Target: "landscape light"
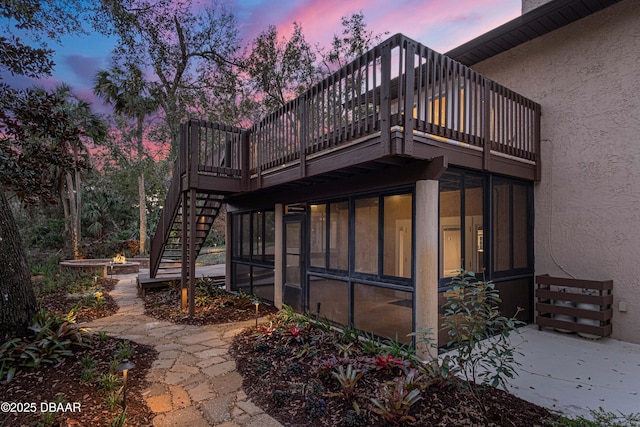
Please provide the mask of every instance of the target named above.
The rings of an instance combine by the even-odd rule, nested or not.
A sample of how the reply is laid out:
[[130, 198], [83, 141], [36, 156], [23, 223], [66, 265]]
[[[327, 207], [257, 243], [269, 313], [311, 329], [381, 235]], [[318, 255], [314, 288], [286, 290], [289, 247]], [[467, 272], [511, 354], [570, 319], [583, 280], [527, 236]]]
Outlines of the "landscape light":
[[129, 370], [135, 368], [136, 365], [125, 358], [115, 369], [123, 373], [123, 396], [122, 407], [124, 411], [126, 408], [126, 402], [127, 380], [127, 374]]

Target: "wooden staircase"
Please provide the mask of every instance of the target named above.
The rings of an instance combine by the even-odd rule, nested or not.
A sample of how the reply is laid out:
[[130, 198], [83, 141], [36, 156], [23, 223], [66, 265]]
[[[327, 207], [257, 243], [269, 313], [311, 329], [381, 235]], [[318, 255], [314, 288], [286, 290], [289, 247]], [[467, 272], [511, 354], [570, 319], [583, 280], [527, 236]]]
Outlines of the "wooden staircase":
[[[186, 209], [183, 208], [184, 198], [179, 198], [177, 209], [174, 206], [175, 217], [168, 233], [165, 237], [165, 241], [158, 261], [154, 267], [150, 272], [151, 277], [161, 276], [165, 273], [175, 273], [180, 270], [182, 266], [183, 246], [183, 228], [185, 225], [184, 217], [185, 219], [184, 211], [188, 214], [191, 202], [188, 198]], [[222, 195], [207, 193], [196, 193], [196, 200], [195, 252], [194, 256], [197, 258], [212, 227], [215, 220], [219, 214], [222, 206]], [[190, 252], [187, 251], [186, 256], [189, 263]], [[189, 231], [188, 228], [186, 231], [188, 236]]]
[[[175, 277], [181, 271], [181, 279], [193, 280], [195, 261], [221, 209], [225, 195], [241, 192], [240, 159], [241, 150], [247, 154], [248, 149], [241, 147], [243, 131], [242, 129], [191, 119], [181, 126], [178, 158], [174, 167], [173, 176], [156, 230], [151, 240], [150, 257], [150, 278], [155, 279], [158, 275]], [[244, 181], [248, 180], [248, 167], [245, 176]]]

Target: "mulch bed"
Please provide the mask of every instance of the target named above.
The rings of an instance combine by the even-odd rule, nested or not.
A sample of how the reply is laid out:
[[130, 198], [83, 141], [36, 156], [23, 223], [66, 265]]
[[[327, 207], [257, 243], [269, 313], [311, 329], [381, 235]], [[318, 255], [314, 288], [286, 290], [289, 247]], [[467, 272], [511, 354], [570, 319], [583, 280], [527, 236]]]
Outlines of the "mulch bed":
[[[122, 340], [111, 338], [104, 340], [93, 337], [92, 348], [84, 348], [74, 352], [73, 356], [66, 358], [60, 365], [19, 372], [10, 383], [0, 383], [0, 394], [2, 402], [9, 402], [35, 404], [35, 413], [14, 413], [0, 412], [0, 426], [31, 426], [43, 421], [42, 405], [48, 402], [56, 402], [56, 396], [62, 396], [65, 403], [79, 403], [81, 412], [59, 412], [52, 426], [107, 426], [113, 418], [121, 412], [121, 407], [110, 408], [105, 402], [105, 394], [98, 381], [99, 373], [109, 373], [109, 366]], [[142, 391], [148, 386], [145, 377], [153, 362], [157, 357], [157, 353], [152, 347], [131, 342], [130, 345], [134, 351], [130, 359], [137, 366], [128, 372], [126, 426], [148, 426], [152, 424], [152, 413], [142, 397]], [[96, 362], [96, 380], [89, 382], [82, 382], [81, 377], [82, 368], [80, 360], [89, 354]]]
[[[221, 291], [214, 297], [210, 297], [201, 304], [196, 305], [194, 317], [190, 317], [187, 311], [182, 310], [180, 294], [174, 290], [161, 290], [157, 291], [148, 291], [143, 299], [145, 306], [145, 314], [160, 320], [164, 320], [176, 323], [194, 325], [206, 325], [239, 322], [256, 318], [255, 305], [250, 301], [242, 301], [242, 297], [238, 298], [237, 294]], [[262, 302], [259, 306], [259, 317], [276, 313], [278, 309]]]
[[[109, 368], [117, 352], [122, 345], [123, 340], [103, 336], [87, 335], [86, 339], [91, 347], [74, 347], [74, 353], [57, 365], [19, 371], [9, 383], [0, 381], [0, 401], [18, 404], [28, 404], [27, 409], [35, 409], [35, 412], [0, 412], [0, 426], [32, 426], [36, 425], [59, 426], [108, 426], [121, 411], [120, 406], [110, 407], [105, 400], [105, 392], [99, 381], [100, 375], [110, 372]], [[152, 424], [153, 414], [142, 397], [142, 392], [148, 385], [145, 378], [158, 354], [153, 347], [130, 342], [133, 352], [129, 359], [137, 366], [128, 372], [126, 426], [148, 426]], [[118, 310], [117, 304], [108, 293], [113, 290], [118, 280], [114, 279], [98, 279], [97, 287], [103, 292], [104, 302], [99, 308], [91, 307], [82, 307], [77, 313], [77, 322], [85, 322], [115, 314]], [[63, 287], [39, 297], [40, 308], [61, 316], [67, 315], [73, 306], [83, 298], [79, 296], [68, 296], [67, 288]], [[55, 418], [41, 411], [47, 407], [47, 403], [61, 401], [72, 405], [64, 407], [73, 409], [73, 403], [80, 405], [80, 412], [57, 412]], [[80, 361], [88, 355], [95, 360], [95, 379], [88, 381], [82, 381], [83, 368]]]
[[[117, 279], [102, 278], [98, 280], [96, 287], [103, 291], [104, 303], [100, 308], [88, 307], [82, 307], [77, 313], [76, 321], [79, 323], [84, 322], [89, 322], [98, 318], [106, 317], [115, 314], [118, 310], [118, 305], [108, 292], [112, 292], [118, 281]], [[41, 309], [63, 316], [67, 315], [71, 309], [77, 302], [81, 301], [82, 297], [77, 295], [69, 295], [66, 287], [62, 287], [54, 291], [41, 297], [39, 301]]]
[[[254, 328], [236, 336], [231, 349], [243, 378], [244, 389], [253, 402], [286, 426], [387, 426], [392, 424], [374, 412], [371, 398], [380, 399], [380, 392], [385, 383], [402, 374], [399, 368], [378, 370], [365, 367], [367, 358], [352, 346], [348, 357], [338, 351], [336, 344], [341, 340], [339, 332], [321, 339], [310, 337], [300, 340], [284, 337], [266, 338], [263, 330]], [[556, 417], [546, 409], [525, 401], [498, 389], [488, 388], [480, 393], [487, 410], [485, 415], [463, 387], [455, 386], [462, 384], [459, 379], [453, 378], [445, 383], [434, 383], [421, 392], [421, 399], [411, 407], [409, 414], [416, 421], [406, 421], [400, 425], [425, 426], [494, 426], [527, 427], [548, 425]], [[355, 399], [361, 410], [359, 415], [355, 412], [351, 403], [343, 397], [335, 396], [342, 390], [338, 382], [331, 374], [338, 365], [352, 364], [367, 372], [357, 383]]]

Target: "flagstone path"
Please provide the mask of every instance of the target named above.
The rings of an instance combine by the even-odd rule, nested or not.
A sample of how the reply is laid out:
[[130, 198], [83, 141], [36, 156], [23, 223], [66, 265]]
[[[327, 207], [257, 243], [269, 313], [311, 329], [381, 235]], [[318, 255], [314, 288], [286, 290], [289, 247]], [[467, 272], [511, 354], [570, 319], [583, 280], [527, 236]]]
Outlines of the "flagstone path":
[[155, 319], [144, 315], [143, 301], [137, 297], [136, 274], [117, 276], [120, 280], [111, 294], [120, 307], [117, 314], [82, 325], [97, 331], [105, 331], [110, 335], [148, 345], [154, 346], [159, 355], [147, 377], [150, 385], [143, 393], [143, 397], [155, 415], [152, 425], [158, 427], [181, 426], [197, 427], [206, 426], [235, 427], [239, 426], [256, 427], [276, 427], [281, 425], [251, 402], [242, 389], [242, 378], [236, 370], [235, 362], [228, 351], [232, 338], [245, 327], [251, 325], [253, 321], [231, 324], [199, 326], [181, 325]]

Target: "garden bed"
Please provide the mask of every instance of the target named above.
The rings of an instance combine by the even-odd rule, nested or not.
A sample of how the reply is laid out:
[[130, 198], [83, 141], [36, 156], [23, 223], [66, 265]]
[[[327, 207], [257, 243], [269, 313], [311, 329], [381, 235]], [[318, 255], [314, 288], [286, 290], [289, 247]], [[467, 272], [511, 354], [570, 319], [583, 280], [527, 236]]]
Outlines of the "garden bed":
[[[137, 365], [128, 372], [126, 426], [151, 426], [153, 414], [141, 395], [148, 385], [145, 378], [158, 354], [152, 347], [112, 338], [102, 333], [94, 335], [82, 333], [83, 345], [72, 344], [68, 348], [73, 354], [62, 358], [60, 362], [42, 362], [38, 368], [19, 368], [9, 383], [0, 378], [0, 395], [3, 401], [22, 405], [22, 411], [4, 411], [0, 413], [0, 426], [31, 426], [35, 425], [56, 426], [110, 426], [121, 413], [121, 373], [114, 368], [126, 357]], [[33, 279], [40, 309], [59, 319], [66, 317], [71, 312], [78, 322], [85, 322], [111, 315], [118, 311], [118, 306], [108, 293], [114, 289], [117, 279], [99, 279], [94, 282], [93, 278], [73, 275], [55, 274]], [[49, 340], [67, 341], [69, 332], [62, 336], [62, 329], [57, 325], [47, 336]], [[80, 407], [80, 411], [52, 412], [44, 410], [51, 403], [71, 410]], [[49, 347], [53, 352], [55, 342], [51, 342]], [[25, 403], [32, 405], [27, 408], [30, 412], [25, 411]]]
[[[28, 403], [36, 403], [36, 412], [0, 412], [0, 425], [17, 427], [38, 425], [55, 426], [108, 426], [122, 412], [119, 401], [109, 403], [105, 377], [110, 373], [116, 375], [114, 380], [120, 380], [121, 374], [113, 371], [112, 365], [114, 357], [123, 346], [124, 341], [107, 337], [102, 338], [94, 337], [91, 348], [84, 348], [74, 352], [73, 356], [65, 358], [61, 364], [54, 366], [43, 366], [39, 369], [33, 369], [20, 372], [8, 383], [0, 383], [0, 395], [5, 402]], [[157, 357], [157, 353], [152, 347], [133, 343], [128, 344], [133, 351], [129, 359], [135, 362], [136, 367], [128, 372], [126, 426], [151, 426], [153, 415], [142, 396], [142, 392], [149, 386], [145, 378], [153, 362]], [[80, 411], [54, 413], [41, 411], [43, 403], [80, 404]], [[83, 380], [83, 361], [94, 360], [93, 379], [89, 373]], [[120, 388], [122, 383], [117, 382], [115, 387]]]
[[[211, 278], [198, 279], [196, 284], [195, 309], [195, 315], [190, 317], [187, 311], [183, 310], [181, 304], [181, 296], [179, 287], [174, 286], [167, 290], [148, 290], [143, 298], [145, 307], [145, 314], [154, 318], [182, 324], [201, 325], [240, 322], [256, 318], [255, 300], [253, 296], [243, 293], [231, 293], [216, 285]], [[258, 309], [258, 317], [276, 313], [277, 309], [267, 303], [260, 303]]]
[[[232, 349], [245, 390], [253, 402], [286, 426], [386, 426], [395, 424], [422, 426], [459, 426], [480, 425], [529, 427], [546, 425], [557, 418], [546, 409], [489, 386], [479, 391], [483, 407], [479, 406], [461, 380], [431, 365], [420, 364], [398, 343], [359, 339], [358, 334], [350, 329], [343, 332], [306, 322], [300, 318], [287, 323], [279, 314], [270, 327], [265, 325], [248, 330], [234, 339]], [[385, 399], [385, 389], [392, 397], [401, 381], [406, 398], [395, 405]], [[339, 380], [345, 381], [350, 370], [355, 387], [350, 389]], [[381, 415], [374, 399], [386, 408], [398, 408]], [[412, 394], [418, 400], [409, 405], [412, 390], [420, 390]], [[411, 371], [413, 380], [407, 380]]]

